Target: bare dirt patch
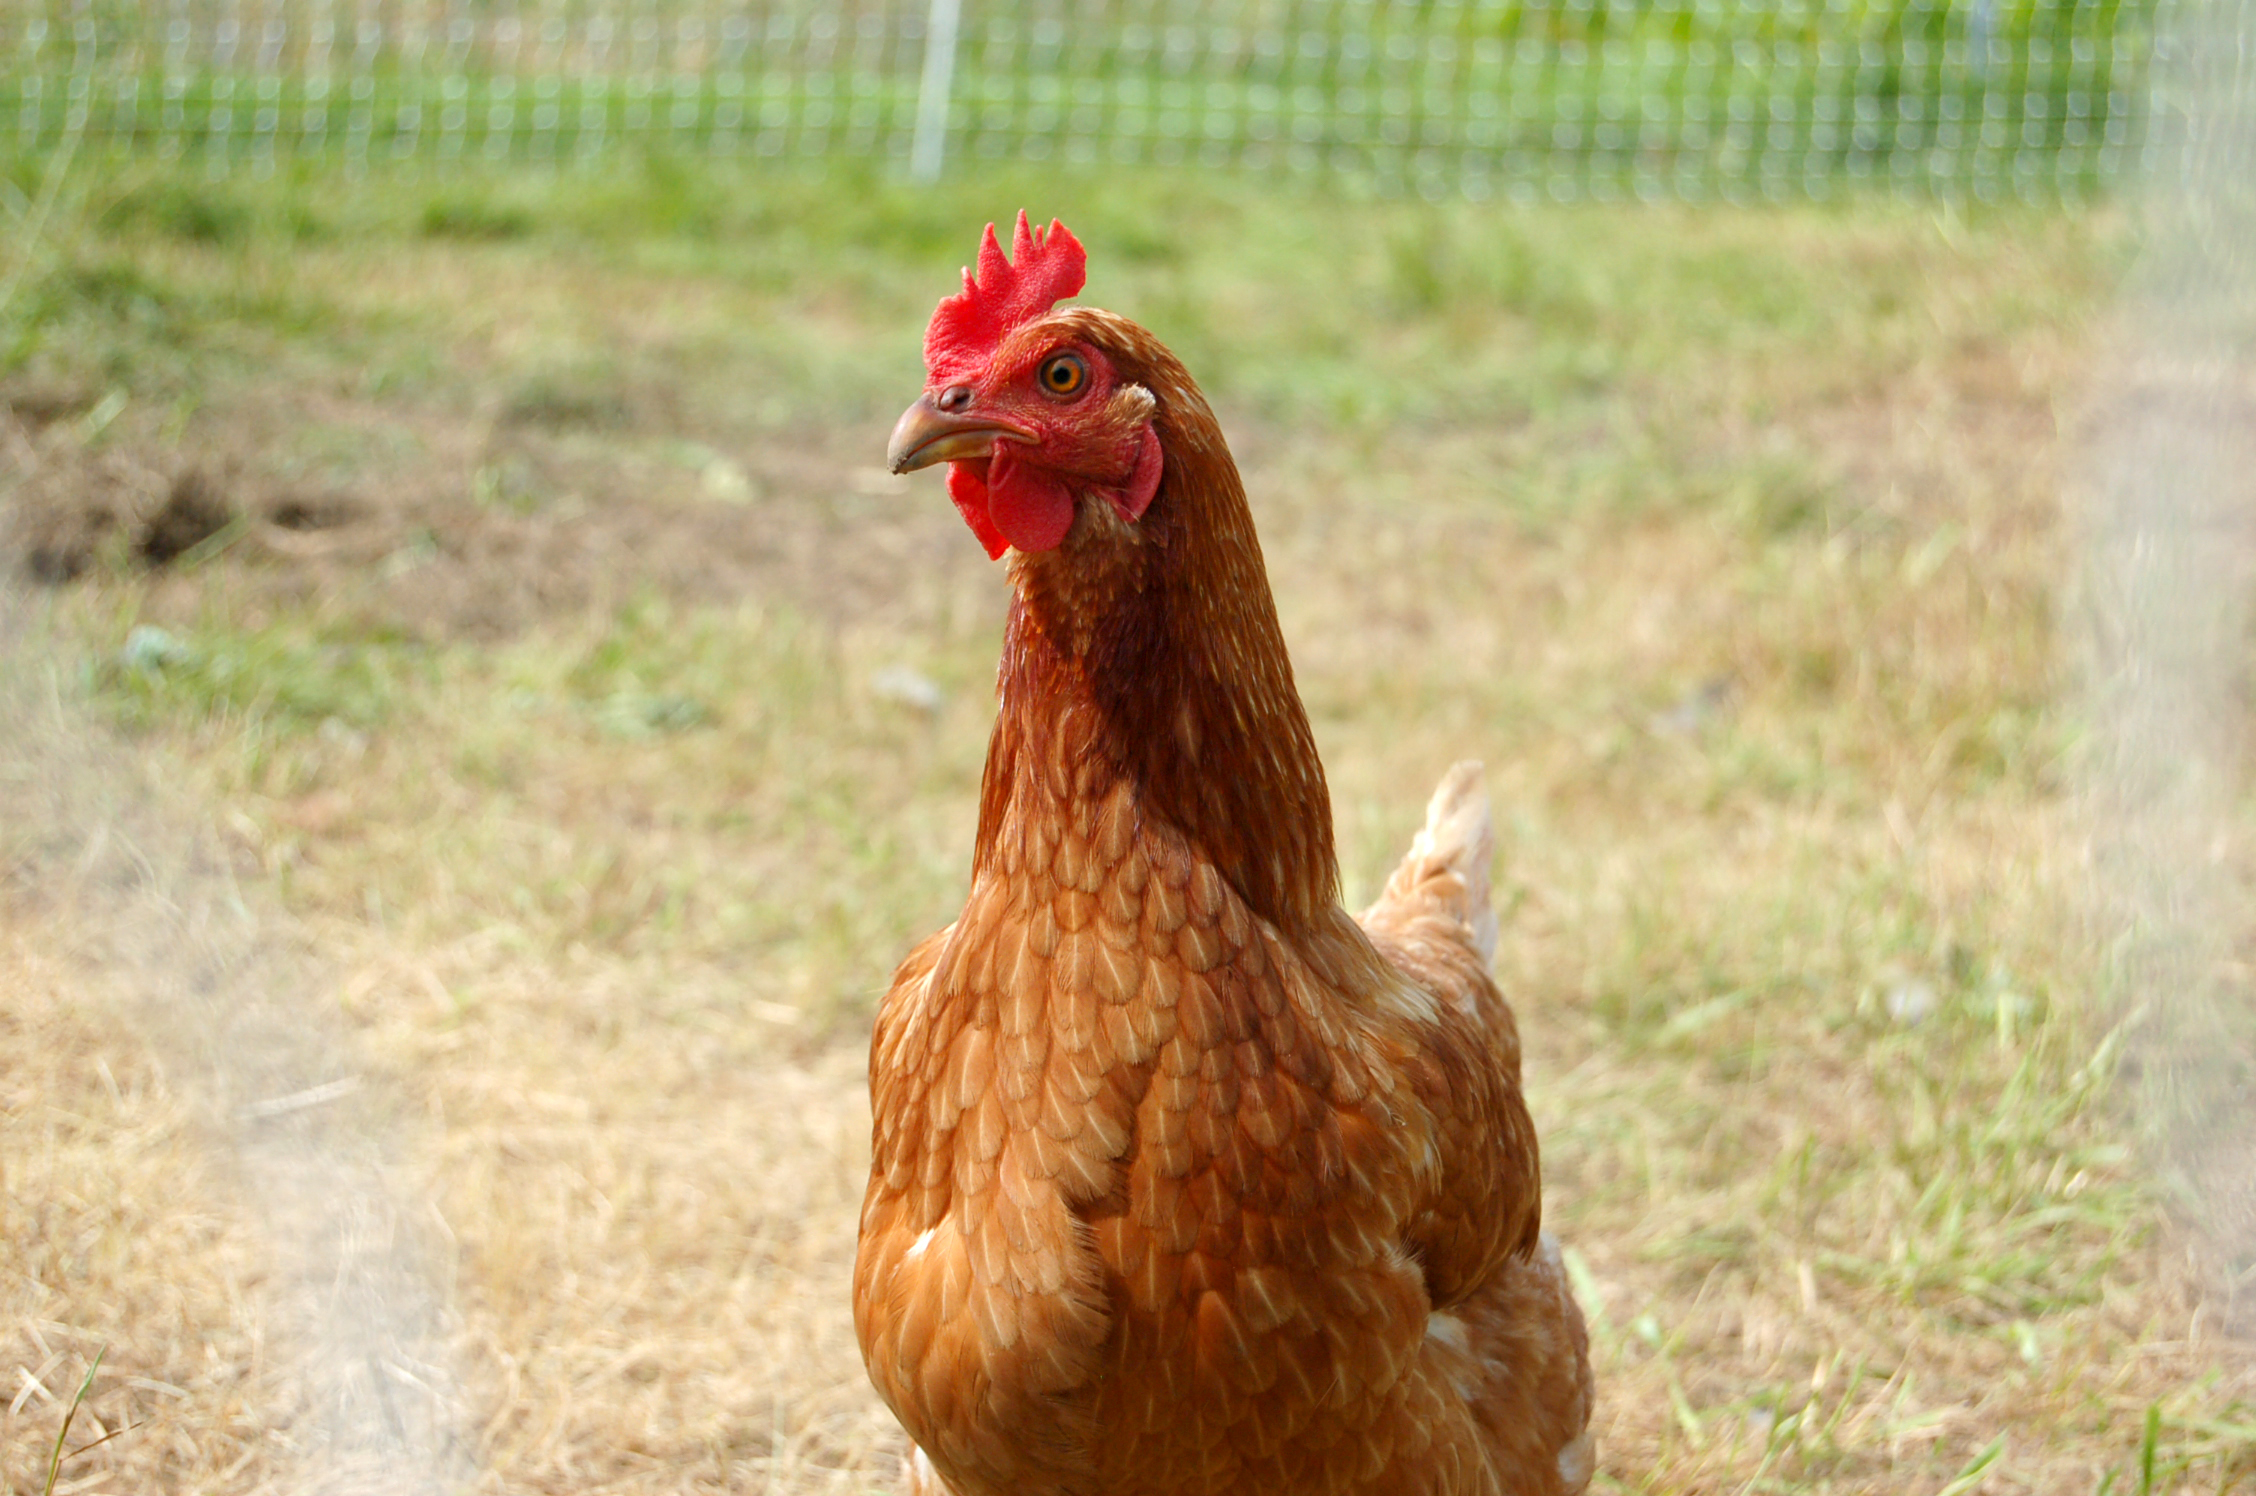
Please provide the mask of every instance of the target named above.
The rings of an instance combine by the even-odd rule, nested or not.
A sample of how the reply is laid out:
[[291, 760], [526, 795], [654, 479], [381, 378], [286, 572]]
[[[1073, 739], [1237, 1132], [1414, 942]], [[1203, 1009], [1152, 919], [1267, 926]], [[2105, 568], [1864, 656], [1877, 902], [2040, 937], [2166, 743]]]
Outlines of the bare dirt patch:
[[[604, 422], [503, 407], [465, 415], [272, 388], [255, 403], [198, 418], [193, 431], [170, 441], [134, 420], [89, 441], [72, 420], [39, 426], [16, 413], [4, 438], [12, 474], [0, 489], [0, 540], [11, 566], [43, 585], [66, 585], [99, 570], [162, 569], [205, 548], [234, 591], [282, 605], [324, 597], [357, 621], [429, 639], [505, 640], [548, 622], [606, 612], [634, 597], [660, 597], [693, 606], [764, 598], [830, 619], [882, 617], [903, 594], [903, 573], [974, 575], [952, 513], [882, 471], [876, 435], [811, 431], [789, 443], [757, 438], [688, 439], [624, 407]], [[308, 430], [352, 457], [327, 471], [301, 457]], [[192, 606], [186, 588], [159, 592], [156, 616]]]

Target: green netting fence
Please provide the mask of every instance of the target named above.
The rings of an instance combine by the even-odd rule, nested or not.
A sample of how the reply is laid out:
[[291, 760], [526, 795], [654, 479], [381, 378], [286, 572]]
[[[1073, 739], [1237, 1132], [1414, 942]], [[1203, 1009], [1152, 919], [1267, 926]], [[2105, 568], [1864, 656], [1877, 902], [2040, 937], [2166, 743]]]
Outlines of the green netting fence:
[[1762, 198], [1829, 195], [1865, 184], [1921, 195], [2081, 200], [2142, 169], [2170, 140], [2173, 112], [2158, 88], [2169, 0], [911, 0], [838, 5], [559, 0], [552, 3], [374, 0], [0, 0], [0, 151], [87, 150], [191, 161], [215, 176], [312, 156], [360, 167], [384, 161], [598, 162], [638, 149], [777, 159], [856, 154], [931, 176], [968, 157], [1052, 160], [1089, 167], [1138, 162], [1353, 174], [1390, 189], [1483, 196]]

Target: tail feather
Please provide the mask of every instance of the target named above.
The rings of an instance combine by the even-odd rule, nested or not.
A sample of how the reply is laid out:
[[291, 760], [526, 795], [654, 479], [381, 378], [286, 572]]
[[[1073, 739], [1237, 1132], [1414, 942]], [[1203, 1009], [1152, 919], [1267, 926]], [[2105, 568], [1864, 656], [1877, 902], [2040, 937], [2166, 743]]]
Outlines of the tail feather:
[[1484, 964], [1493, 960], [1498, 940], [1498, 920], [1493, 906], [1490, 873], [1494, 844], [1489, 801], [1483, 783], [1483, 765], [1468, 759], [1451, 767], [1429, 801], [1426, 822], [1372, 910], [1402, 917], [1417, 914], [1440, 914], [1462, 924]]

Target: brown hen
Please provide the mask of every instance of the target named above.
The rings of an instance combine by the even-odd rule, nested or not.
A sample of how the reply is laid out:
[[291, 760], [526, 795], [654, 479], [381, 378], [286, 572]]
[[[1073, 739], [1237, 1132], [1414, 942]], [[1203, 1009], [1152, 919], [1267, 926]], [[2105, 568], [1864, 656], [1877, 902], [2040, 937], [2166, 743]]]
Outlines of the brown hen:
[[1084, 253], [1061, 225], [1036, 235], [1021, 214], [1011, 262], [989, 231], [963, 293], [942, 303], [927, 334], [928, 389], [893, 434], [895, 471], [948, 461], [950, 495], [1014, 584], [968, 900], [959, 919], [910, 953], [883, 1002], [872, 1046], [873, 1160], [854, 1280], [855, 1321], [871, 1377], [911, 1435], [910, 1489], [973, 1496], [1332, 1492], [1547, 1493], [1581, 1491], [1593, 1469], [1587, 1339], [1552, 1241], [1539, 1232], [1539, 1163], [1512, 1014], [1491, 979], [1490, 827], [1477, 764], [1450, 771], [1408, 856], [1360, 923], [1340, 909], [1327, 789], [1281, 636], [1243, 487], [1209, 408], [1181, 364], [1145, 330], [1109, 312], [1051, 306], [1081, 289]]

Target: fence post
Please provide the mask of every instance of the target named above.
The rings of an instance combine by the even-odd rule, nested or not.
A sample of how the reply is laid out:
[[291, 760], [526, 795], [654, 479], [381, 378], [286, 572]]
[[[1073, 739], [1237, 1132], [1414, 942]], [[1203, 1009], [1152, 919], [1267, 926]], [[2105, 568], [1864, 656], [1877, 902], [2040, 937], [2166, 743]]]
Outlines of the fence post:
[[925, 46], [909, 172], [914, 181], [925, 183], [936, 181], [943, 165], [961, 0], [929, 0]]

